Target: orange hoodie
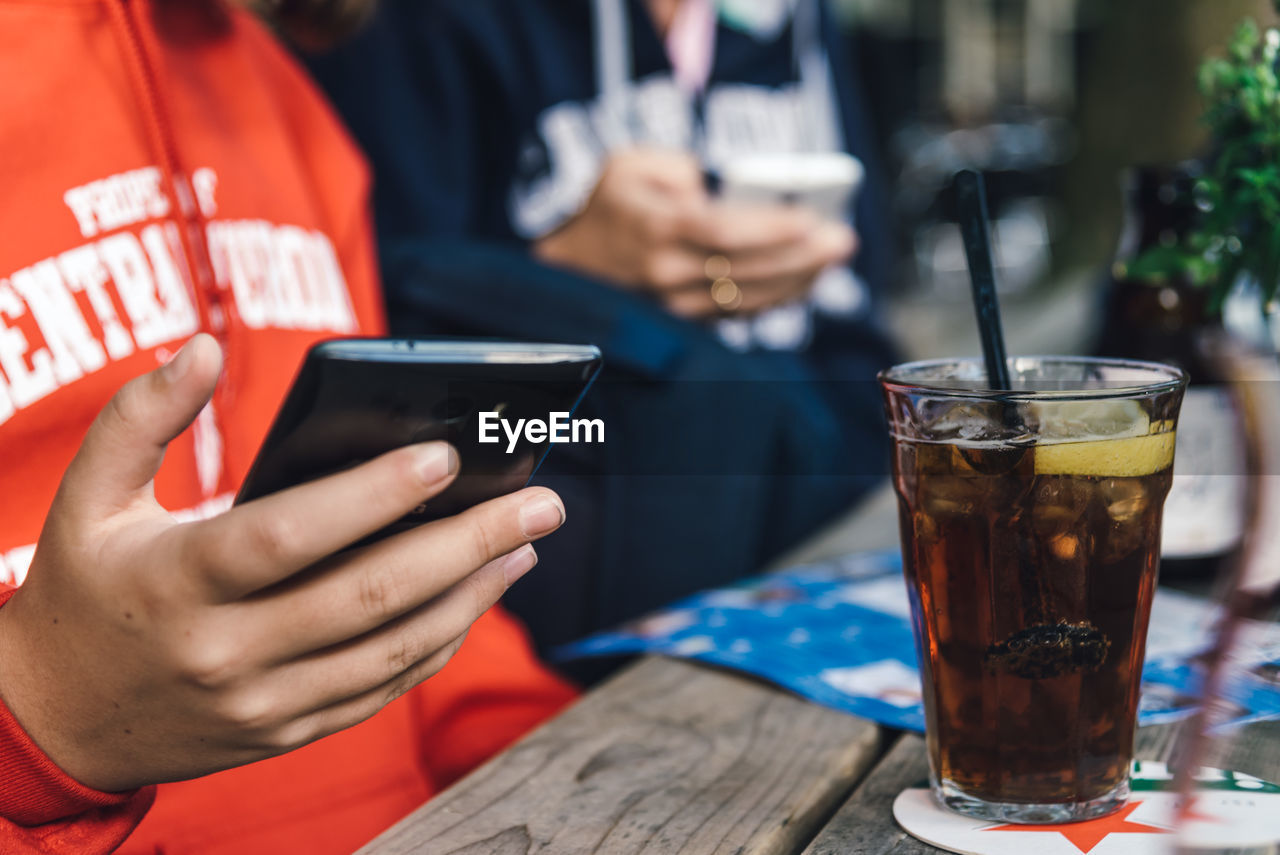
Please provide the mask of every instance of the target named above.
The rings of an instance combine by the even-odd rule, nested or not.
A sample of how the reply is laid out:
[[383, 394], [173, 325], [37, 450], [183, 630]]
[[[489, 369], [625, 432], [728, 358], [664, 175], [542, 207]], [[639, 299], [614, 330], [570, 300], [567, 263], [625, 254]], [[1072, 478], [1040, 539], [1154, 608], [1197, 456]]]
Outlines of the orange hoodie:
[[[330, 111], [292, 61], [250, 16], [210, 0], [0, 0], [0, 300], [0, 583], [20, 584], [60, 476], [95, 414], [124, 381], [154, 367], [200, 328], [213, 332], [223, 344], [227, 368], [212, 405], [172, 444], [155, 486], [160, 502], [178, 514], [207, 515], [227, 507], [308, 345], [322, 337], [383, 329], [367, 202], [367, 168]], [[568, 701], [573, 691], [537, 663], [519, 627], [498, 609], [478, 621], [459, 655], [438, 675], [370, 721], [291, 754], [190, 782], [160, 786], [144, 820], [153, 791], [112, 795], [88, 790], [55, 768], [0, 704], [0, 851], [167, 853], [349, 852]]]

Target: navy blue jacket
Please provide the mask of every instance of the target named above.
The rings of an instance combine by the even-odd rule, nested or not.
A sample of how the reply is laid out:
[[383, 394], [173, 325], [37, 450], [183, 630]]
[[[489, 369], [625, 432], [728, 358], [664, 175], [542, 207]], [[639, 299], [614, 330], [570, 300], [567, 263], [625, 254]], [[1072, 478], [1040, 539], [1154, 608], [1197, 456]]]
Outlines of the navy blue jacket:
[[[627, 619], [699, 588], [722, 584], [749, 573], [853, 503], [886, 469], [887, 449], [874, 374], [893, 357], [874, 311], [888, 266], [880, 177], [861, 105], [832, 26], [824, 26], [819, 47], [833, 70], [836, 137], [869, 167], [855, 217], [862, 245], [856, 264], [871, 297], [851, 316], [815, 315], [809, 345], [799, 350], [730, 350], [708, 327], [674, 318], [648, 298], [536, 263], [527, 253], [527, 240], [572, 213], [574, 185], [594, 183], [581, 162], [567, 163], [570, 154], [603, 156], [630, 122], [651, 125], [639, 133], [681, 135], [654, 103], [670, 96], [667, 57], [639, 0], [625, 0], [629, 69], [641, 115], [621, 118], [556, 105], [591, 102], [618, 56], [603, 37], [589, 0], [389, 0], [366, 32], [334, 54], [308, 60], [374, 163], [376, 212], [391, 324], [397, 332], [471, 334], [598, 344], [606, 355], [606, 372], [585, 405], [588, 416], [605, 418], [604, 446], [556, 446], [536, 480], [560, 490], [570, 522], [540, 546], [541, 566], [509, 592], [506, 603], [525, 619], [542, 648]], [[800, 25], [794, 20], [769, 36], [721, 26], [707, 100], [694, 106], [711, 128], [713, 115], [740, 109], [752, 96], [716, 98], [719, 90], [783, 95], [799, 79]], [[571, 153], [551, 144], [578, 130]], [[734, 128], [751, 125], [750, 110], [725, 122]], [[776, 97], [769, 109], [790, 109]]]

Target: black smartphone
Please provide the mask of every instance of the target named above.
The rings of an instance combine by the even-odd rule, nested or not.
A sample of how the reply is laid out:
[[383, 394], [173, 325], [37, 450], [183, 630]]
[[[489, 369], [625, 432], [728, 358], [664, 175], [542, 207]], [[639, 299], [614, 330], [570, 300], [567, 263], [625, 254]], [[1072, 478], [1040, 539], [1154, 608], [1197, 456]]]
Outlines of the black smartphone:
[[594, 346], [444, 338], [349, 338], [324, 341], [311, 347], [234, 502], [238, 504], [352, 467], [400, 446], [434, 440], [448, 440], [459, 452], [459, 476], [447, 489], [362, 544], [449, 515], [525, 486], [555, 441], [604, 441], [603, 422], [581, 424], [572, 417], [602, 364], [601, 352]]

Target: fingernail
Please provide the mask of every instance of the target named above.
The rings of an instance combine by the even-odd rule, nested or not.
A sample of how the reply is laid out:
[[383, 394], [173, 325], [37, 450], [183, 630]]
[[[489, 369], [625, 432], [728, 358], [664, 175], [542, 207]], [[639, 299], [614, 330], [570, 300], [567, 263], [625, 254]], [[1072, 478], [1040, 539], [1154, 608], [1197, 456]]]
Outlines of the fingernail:
[[177, 353], [170, 357], [168, 361], [163, 364], [160, 369], [161, 374], [168, 383], [176, 383], [183, 377], [188, 370], [192, 351], [191, 343], [189, 340]]
[[535, 566], [538, 560], [536, 552], [529, 543], [502, 558], [502, 571], [504, 576], [505, 584], [508, 588]]
[[415, 469], [422, 482], [427, 485], [434, 485], [448, 476], [456, 467], [456, 453], [450, 445], [442, 442], [433, 442], [418, 446], [416, 450], [417, 458], [415, 462]]
[[544, 495], [527, 501], [520, 509], [519, 516], [520, 527], [525, 537], [534, 538], [547, 534], [560, 527], [565, 519], [565, 511], [560, 503]]

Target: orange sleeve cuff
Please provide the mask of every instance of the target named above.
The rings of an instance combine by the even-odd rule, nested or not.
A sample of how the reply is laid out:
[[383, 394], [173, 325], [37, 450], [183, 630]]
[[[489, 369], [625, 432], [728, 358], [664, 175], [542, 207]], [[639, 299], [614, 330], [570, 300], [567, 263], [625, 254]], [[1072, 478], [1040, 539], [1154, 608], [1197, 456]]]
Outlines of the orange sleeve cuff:
[[[0, 701], [0, 850], [7, 852], [39, 852], [50, 851], [107, 852], [119, 845], [142, 818], [154, 798], [154, 787], [122, 793], [108, 793], [92, 789], [76, 781], [60, 769], [29, 737], [4, 704]], [[0, 586], [0, 607], [13, 595], [13, 589]]]

